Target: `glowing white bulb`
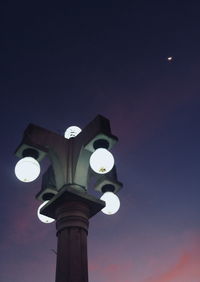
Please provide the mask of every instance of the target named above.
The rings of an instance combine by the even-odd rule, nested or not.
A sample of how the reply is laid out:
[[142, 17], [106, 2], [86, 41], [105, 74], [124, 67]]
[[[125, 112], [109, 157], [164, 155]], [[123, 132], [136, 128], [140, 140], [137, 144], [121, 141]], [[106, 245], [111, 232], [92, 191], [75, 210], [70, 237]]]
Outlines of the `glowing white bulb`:
[[75, 126], [69, 126], [71, 127], [67, 128], [64, 134], [64, 137], [67, 139], [69, 139], [77, 136], [81, 131], [81, 129], [79, 127]]
[[54, 219], [47, 216], [41, 214], [40, 211], [42, 207], [46, 205], [49, 201], [46, 201], [42, 203], [39, 207], [37, 211], [37, 215], [40, 221], [47, 224], [50, 223], [54, 222], [55, 221]]
[[114, 158], [112, 154], [106, 149], [102, 148], [98, 148], [98, 149], [94, 151], [90, 158], [90, 165], [91, 167], [96, 173], [103, 174], [107, 173], [113, 168], [114, 164]]
[[105, 192], [100, 199], [104, 201], [105, 201], [106, 205], [101, 211], [105, 214], [109, 215], [113, 215], [114, 214], [119, 210], [120, 206], [120, 202], [118, 196], [112, 192]]
[[40, 165], [38, 162], [38, 161], [31, 157], [25, 157], [18, 161], [15, 167], [15, 174], [18, 179], [23, 182], [31, 182], [33, 181], [39, 176], [40, 172]]

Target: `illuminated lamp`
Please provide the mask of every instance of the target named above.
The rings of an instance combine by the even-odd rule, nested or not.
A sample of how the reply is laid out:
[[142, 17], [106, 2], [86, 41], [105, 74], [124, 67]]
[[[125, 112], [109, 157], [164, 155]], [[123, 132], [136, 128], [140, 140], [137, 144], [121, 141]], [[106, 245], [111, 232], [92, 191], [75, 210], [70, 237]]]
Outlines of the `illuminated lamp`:
[[23, 182], [31, 182], [33, 181], [39, 176], [40, 172], [40, 165], [38, 161], [34, 158], [31, 156], [25, 156], [25, 157], [18, 161], [15, 167], [15, 174], [18, 179]]
[[110, 153], [107, 149], [109, 146], [109, 144], [107, 140], [103, 139], [99, 139], [94, 142], [93, 146], [95, 150], [92, 154], [89, 161], [91, 167], [93, 171], [99, 174], [105, 174], [112, 170], [112, 169], [114, 165], [114, 158], [111, 152]]
[[42, 207], [46, 205], [49, 201], [46, 201], [42, 203], [39, 207], [37, 211], [37, 215], [40, 221], [47, 224], [50, 223], [54, 222], [55, 221], [54, 219], [47, 216], [41, 214], [40, 211]]
[[114, 164], [114, 158], [112, 154], [107, 149], [103, 148], [97, 148], [93, 153], [90, 158], [90, 165], [93, 171], [94, 171], [99, 174], [103, 174], [107, 173], [113, 168]]
[[69, 126], [71, 127], [67, 128], [64, 134], [64, 136], [67, 140], [68, 139], [75, 137], [82, 131], [79, 127], [75, 126]]
[[119, 210], [120, 206], [120, 201], [117, 195], [110, 191], [106, 191], [102, 196], [100, 199], [104, 201], [105, 201], [105, 207], [101, 210], [104, 214], [108, 215], [112, 215], [116, 213]]

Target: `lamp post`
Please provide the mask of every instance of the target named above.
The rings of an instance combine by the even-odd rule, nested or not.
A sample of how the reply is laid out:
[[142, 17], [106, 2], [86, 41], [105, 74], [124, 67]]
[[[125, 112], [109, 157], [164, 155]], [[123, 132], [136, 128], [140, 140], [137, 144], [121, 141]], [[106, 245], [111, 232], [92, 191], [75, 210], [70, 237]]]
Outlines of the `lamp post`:
[[[66, 131], [64, 137], [38, 126], [31, 124], [26, 128], [21, 144], [17, 148], [15, 153], [20, 159], [15, 168], [15, 172], [18, 179], [24, 182], [30, 182], [35, 180], [39, 176], [40, 170], [40, 162], [46, 155], [50, 161], [50, 165], [42, 178], [42, 186], [40, 191], [35, 197], [43, 202], [38, 211], [38, 215], [42, 221], [48, 223], [56, 221], [57, 237], [57, 251], [56, 282], [88, 282], [87, 249], [87, 238], [89, 222], [90, 218], [102, 210], [106, 214], [114, 214], [119, 208], [119, 200], [116, 194], [123, 185], [118, 181], [113, 157], [110, 150], [117, 141], [117, 138], [111, 132], [109, 120], [102, 116], [98, 115], [95, 119], [88, 124], [83, 130], [75, 126], [69, 127]], [[96, 183], [93, 189], [104, 194], [100, 199], [99, 199], [88, 193], [88, 186], [92, 177], [96, 177]]]

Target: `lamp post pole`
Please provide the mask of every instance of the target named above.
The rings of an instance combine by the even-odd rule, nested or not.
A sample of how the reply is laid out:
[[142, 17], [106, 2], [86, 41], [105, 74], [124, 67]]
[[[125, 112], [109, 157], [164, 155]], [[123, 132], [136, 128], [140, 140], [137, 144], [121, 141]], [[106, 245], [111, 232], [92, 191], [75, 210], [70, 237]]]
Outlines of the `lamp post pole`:
[[73, 201], [69, 203], [64, 203], [57, 209], [56, 213], [57, 217], [56, 224], [58, 241], [57, 248], [57, 257], [56, 278], [56, 282], [67, 282], [65, 281], [88, 282], [88, 273], [87, 250], [87, 239], [89, 220], [89, 210], [87, 205], [81, 202]]
[[[14, 154], [23, 160], [19, 160], [20, 165], [16, 170], [17, 174], [26, 172], [21, 166], [25, 165], [37, 167], [37, 177], [39, 169], [39, 162], [47, 155], [50, 161], [50, 165], [46, 172], [43, 174], [41, 191], [35, 196], [39, 200], [48, 202], [40, 209], [40, 214], [56, 220], [57, 240], [57, 249], [56, 282], [88, 282], [87, 236], [88, 235], [89, 219], [102, 210], [108, 209], [105, 213], [110, 214], [114, 212], [109, 210], [109, 202], [105, 200], [107, 191], [115, 198], [118, 196], [112, 194], [119, 191], [122, 185], [117, 179], [116, 172], [116, 168], [112, 165], [108, 168], [109, 159], [111, 154], [107, 151], [116, 143], [117, 139], [111, 132], [109, 121], [105, 118], [101, 116], [97, 116], [94, 120], [85, 127], [77, 136], [73, 133], [70, 138], [67, 139], [55, 133], [40, 127], [30, 124], [25, 131], [22, 141]], [[106, 153], [105, 165], [101, 159], [100, 166], [94, 166], [95, 175], [97, 179], [94, 189], [99, 192], [104, 193], [104, 198], [105, 202], [88, 193], [88, 187], [91, 177], [92, 169], [90, 169], [90, 165], [91, 155], [95, 160], [95, 154], [99, 156], [103, 153]], [[29, 181], [29, 174], [24, 176], [16, 176], [22, 181], [26, 182], [33, 181], [33, 177]]]
[[104, 202], [94, 197], [76, 189], [73, 185], [64, 186], [61, 191], [40, 210], [45, 215], [56, 219], [57, 239], [57, 254], [56, 277], [56, 282], [88, 282], [88, 269], [87, 246], [87, 238], [89, 223], [89, 218], [93, 216], [101, 210], [105, 206]]

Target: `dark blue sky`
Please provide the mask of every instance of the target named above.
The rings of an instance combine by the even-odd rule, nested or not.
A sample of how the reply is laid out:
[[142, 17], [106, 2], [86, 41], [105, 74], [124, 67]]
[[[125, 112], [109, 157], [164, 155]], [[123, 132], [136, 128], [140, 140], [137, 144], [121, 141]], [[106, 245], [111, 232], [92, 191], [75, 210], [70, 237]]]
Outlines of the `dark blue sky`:
[[[89, 2], [35, 3], [10, 1], [1, 5], [1, 72], [0, 81], [1, 103], [1, 143], [0, 174], [1, 178], [0, 253], [0, 281], [14, 282], [54, 281], [55, 265], [55, 255], [50, 249], [56, 249], [55, 224], [45, 226], [37, 220], [36, 211], [39, 204], [34, 198], [36, 193], [40, 190], [41, 178], [31, 184], [20, 183], [14, 176], [14, 167], [17, 160], [13, 153], [21, 140], [23, 131], [30, 122], [62, 134], [68, 126], [74, 124], [84, 128], [98, 113], [110, 119], [113, 134], [119, 136], [119, 142], [113, 150], [117, 165], [119, 178], [124, 184], [124, 189], [120, 191], [121, 208], [118, 214], [109, 217], [99, 213], [91, 222], [88, 239], [89, 257], [89, 273], [91, 282], [200, 282], [199, 264], [200, 260], [200, 227], [199, 223], [200, 207], [199, 203], [200, 133], [199, 127], [200, 87], [199, 80], [200, 20], [199, 16], [200, 4], [196, 1], [135, 1], [119, 4], [114, 1]], [[167, 61], [168, 56], [173, 56], [172, 62]]]

